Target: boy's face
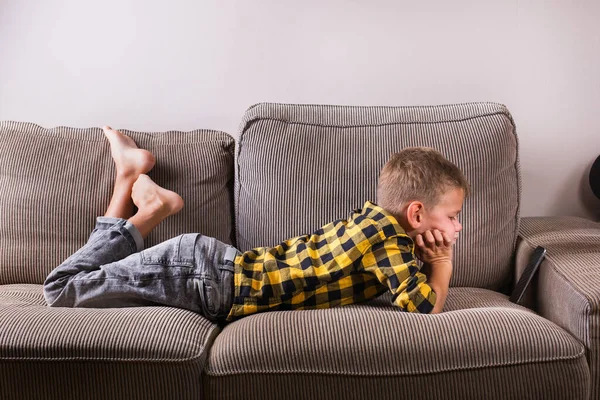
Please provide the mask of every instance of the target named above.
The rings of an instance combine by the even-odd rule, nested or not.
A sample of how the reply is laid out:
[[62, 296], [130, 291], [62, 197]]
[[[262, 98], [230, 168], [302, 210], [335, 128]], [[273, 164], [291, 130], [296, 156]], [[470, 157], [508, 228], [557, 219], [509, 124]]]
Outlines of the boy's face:
[[438, 204], [431, 208], [425, 208], [422, 217], [422, 222], [416, 233], [418, 234], [430, 230], [436, 229], [447, 234], [451, 238], [455, 241], [458, 238], [459, 232], [463, 229], [457, 217], [462, 209], [464, 198], [464, 193], [463, 189], [457, 188], [452, 188], [442, 195]]

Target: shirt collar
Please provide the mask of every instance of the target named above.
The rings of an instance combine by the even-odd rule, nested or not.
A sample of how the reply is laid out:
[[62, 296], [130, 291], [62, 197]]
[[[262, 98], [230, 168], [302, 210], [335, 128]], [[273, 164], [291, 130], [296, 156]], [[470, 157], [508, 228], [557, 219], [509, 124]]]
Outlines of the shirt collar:
[[[366, 201], [362, 209], [356, 210], [355, 212], [360, 214], [377, 222], [381, 226], [384, 231], [393, 230], [394, 235], [406, 235], [405, 231], [394, 216], [381, 207], [374, 203], [369, 201]], [[387, 237], [391, 235], [386, 232]]]

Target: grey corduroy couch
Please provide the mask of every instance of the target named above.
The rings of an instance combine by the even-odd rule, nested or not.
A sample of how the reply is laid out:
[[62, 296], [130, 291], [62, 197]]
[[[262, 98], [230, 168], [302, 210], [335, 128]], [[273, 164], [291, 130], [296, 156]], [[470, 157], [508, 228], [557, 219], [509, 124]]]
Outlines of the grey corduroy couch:
[[[348, 215], [369, 200], [374, 200], [378, 171], [391, 153], [411, 145], [436, 147], [464, 171], [473, 188], [460, 218], [464, 228], [455, 250], [455, 265], [448, 299], [442, 315], [406, 314], [391, 306], [389, 294], [364, 304], [324, 310], [286, 311], [258, 314], [221, 327], [185, 310], [162, 307], [110, 309], [49, 308], [45, 305], [41, 285], [49, 272], [82, 245], [109, 201], [114, 173], [109, 148], [100, 129], [44, 128], [30, 123], [0, 122], [0, 399], [405, 399], [583, 399], [600, 397], [600, 311], [600, 224], [578, 218], [548, 217], [519, 219], [520, 187], [518, 144], [513, 120], [506, 107], [491, 102], [425, 107], [362, 107], [260, 104], [246, 110], [236, 140], [220, 131], [146, 133], [125, 131], [142, 147], [152, 150], [158, 161], [150, 176], [162, 185], [181, 194], [187, 204], [181, 213], [164, 222], [147, 240], [148, 246], [185, 232], [201, 232], [244, 249], [273, 244]], [[507, 295], [536, 245], [544, 245], [549, 251], [528, 297], [529, 308], [510, 303]]]

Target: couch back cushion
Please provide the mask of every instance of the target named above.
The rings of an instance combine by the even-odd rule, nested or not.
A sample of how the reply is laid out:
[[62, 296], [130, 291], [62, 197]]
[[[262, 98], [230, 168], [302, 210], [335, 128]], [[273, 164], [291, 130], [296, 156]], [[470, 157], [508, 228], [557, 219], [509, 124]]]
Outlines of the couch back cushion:
[[347, 218], [353, 209], [361, 208], [366, 200], [376, 200], [376, 189], [379, 171], [391, 154], [409, 146], [426, 146], [435, 148], [462, 169], [471, 185], [472, 193], [466, 200], [460, 220], [464, 227], [454, 252], [454, 270], [451, 285], [500, 289], [510, 280], [519, 218], [520, 188], [517, 139], [511, 115], [503, 105], [492, 103], [472, 103], [442, 106], [382, 107], [259, 104], [248, 109], [240, 126], [239, 143], [236, 153], [236, 175], [235, 192], [237, 245], [243, 250], [259, 246], [270, 246], [290, 237], [309, 233], [322, 225], [339, 218]]
[[[85, 243], [95, 224], [95, 217], [103, 214], [110, 200], [115, 173], [108, 143], [100, 128], [78, 129], [62, 127], [46, 129], [32, 123], [0, 122], [0, 284], [17, 283], [42, 283], [49, 272]], [[215, 237], [224, 242], [233, 243], [233, 175], [234, 139], [222, 132], [206, 130], [178, 132], [145, 133], [122, 130], [141, 147], [150, 150], [156, 157], [156, 165], [148, 175], [160, 185], [178, 193], [184, 198], [185, 206], [181, 212], [169, 218], [150, 234], [145, 243], [147, 247], [185, 232], [198, 232]]]

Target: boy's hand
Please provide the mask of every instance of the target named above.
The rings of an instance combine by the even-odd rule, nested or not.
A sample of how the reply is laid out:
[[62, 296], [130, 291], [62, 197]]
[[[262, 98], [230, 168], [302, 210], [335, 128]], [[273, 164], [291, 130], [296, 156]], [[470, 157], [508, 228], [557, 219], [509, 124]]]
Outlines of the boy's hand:
[[436, 314], [442, 312], [448, 292], [449, 284], [452, 273], [452, 263], [453, 247], [454, 241], [446, 234], [436, 229], [419, 234], [415, 238], [415, 253], [425, 264], [427, 268], [429, 284], [436, 295], [436, 301], [432, 313]]
[[435, 229], [434, 230], [430, 230], [416, 236], [415, 241], [416, 246], [415, 251], [417, 257], [427, 264], [452, 263], [453, 247], [454, 241], [447, 234]]

